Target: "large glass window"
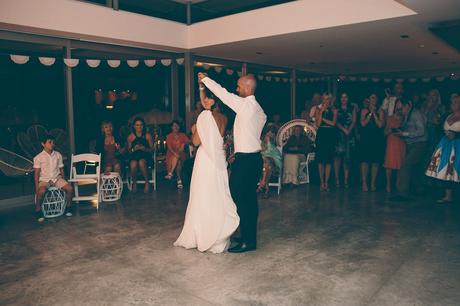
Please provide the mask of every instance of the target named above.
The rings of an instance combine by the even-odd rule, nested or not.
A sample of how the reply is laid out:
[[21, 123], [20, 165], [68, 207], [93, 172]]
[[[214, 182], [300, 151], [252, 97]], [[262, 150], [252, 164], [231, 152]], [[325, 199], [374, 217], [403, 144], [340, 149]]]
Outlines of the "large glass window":
[[99, 66], [95, 68], [89, 67], [84, 60], [73, 70], [73, 84], [76, 140], [77, 144], [77, 151], [84, 152], [91, 150], [95, 139], [101, 136], [100, 124], [102, 120], [109, 120], [113, 122], [114, 128], [118, 133], [121, 142], [125, 142], [131, 119], [136, 116], [142, 116], [150, 128], [156, 125], [166, 124], [171, 121], [171, 111], [172, 107], [170, 98], [171, 84], [171, 66], [163, 66], [158, 60], [155, 66], [147, 67], [142, 60], [137, 67], [133, 68], [127, 65], [126, 61], [122, 61], [119, 67], [113, 68], [108, 65], [106, 60], [102, 60]]
[[272, 121], [274, 115], [279, 115], [282, 123], [291, 120], [291, 85], [289, 79], [290, 75], [288, 71], [280, 69], [270, 69], [256, 66], [248, 65], [248, 73], [254, 74], [257, 79], [257, 85], [256, 96], [258, 101], [267, 115], [267, 120]]
[[[31, 167], [18, 155], [30, 160], [41, 151], [41, 136], [45, 133], [53, 130], [57, 133], [66, 133], [66, 111], [63, 61], [58, 59], [52, 66], [46, 66], [40, 63], [37, 57], [31, 56], [28, 62], [24, 64], [13, 63], [8, 54], [1, 54], [0, 59], [0, 113], [0, 141], [2, 166], [0, 170], [0, 200], [33, 193], [33, 175], [26, 175], [26, 171], [14, 171], [14, 168], [20, 168]], [[62, 152], [63, 155], [68, 156], [68, 152]], [[65, 135], [63, 141], [68, 140]], [[13, 50], [17, 53], [21, 50]], [[12, 152], [11, 154], [4, 150]]]

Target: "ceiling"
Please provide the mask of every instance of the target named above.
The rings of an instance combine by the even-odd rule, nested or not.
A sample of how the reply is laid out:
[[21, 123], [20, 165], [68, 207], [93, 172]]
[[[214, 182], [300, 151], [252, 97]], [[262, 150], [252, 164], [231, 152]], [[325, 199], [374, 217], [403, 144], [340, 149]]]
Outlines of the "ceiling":
[[[401, 0], [400, 3], [415, 11], [417, 15], [322, 29], [254, 39], [198, 48], [191, 51], [200, 55], [244, 61], [253, 63], [296, 68], [307, 71], [325, 74], [335, 74], [356, 75], [363, 74], [396, 75], [410, 75], [418, 74], [422, 71], [428, 72], [444, 70], [460, 71], [460, 52], [436, 36], [430, 31], [430, 27], [441, 22], [456, 20], [460, 20], [460, 0]], [[460, 40], [460, 30], [455, 38]], [[409, 38], [400, 38], [406, 34]]]
[[[119, 9], [122, 10], [141, 14], [170, 20], [183, 23], [187, 23], [187, 2], [191, 3], [191, 23], [199, 22], [233, 14], [239, 13], [256, 9], [293, 1], [294, 0], [118, 0], [119, 4]], [[102, 5], [106, 5], [106, 0], [83, 0], [83, 1]]]

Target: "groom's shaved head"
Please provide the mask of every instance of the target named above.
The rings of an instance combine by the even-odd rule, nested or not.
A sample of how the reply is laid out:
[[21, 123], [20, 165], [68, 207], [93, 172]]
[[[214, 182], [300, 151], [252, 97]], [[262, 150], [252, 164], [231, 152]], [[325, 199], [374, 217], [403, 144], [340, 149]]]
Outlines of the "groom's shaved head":
[[243, 76], [239, 78], [237, 85], [238, 85], [237, 90], [237, 91], [241, 97], [246, 97], [252, 95], [254, 95], [257, 84], [256, 80], [254, 76], [255, 75], [250, 74], [250, 75]]

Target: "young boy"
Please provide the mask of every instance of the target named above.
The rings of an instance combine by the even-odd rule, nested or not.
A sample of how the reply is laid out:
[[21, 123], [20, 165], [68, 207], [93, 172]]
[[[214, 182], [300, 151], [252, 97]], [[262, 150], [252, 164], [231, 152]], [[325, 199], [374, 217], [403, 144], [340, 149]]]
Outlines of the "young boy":
[[65, 215], [69, 217], [73, 214], [70, 212], [71, 198], [73, 190], [71, 185], [64, 179], [64, 167], [62, 155], [58, 152], [54, 151], [55, 143], [55, 138], [51, 135], [45, 135], [42, 141], [43, 151], [33, 158], [35, 173], [36, 205], [35, 209], [38, 222], [44, 222], [44, 217], [41, 209], [41, 205], [45, 194], [49, 186], [54, 186], [63, 189], [66, 194], [66, 208]]

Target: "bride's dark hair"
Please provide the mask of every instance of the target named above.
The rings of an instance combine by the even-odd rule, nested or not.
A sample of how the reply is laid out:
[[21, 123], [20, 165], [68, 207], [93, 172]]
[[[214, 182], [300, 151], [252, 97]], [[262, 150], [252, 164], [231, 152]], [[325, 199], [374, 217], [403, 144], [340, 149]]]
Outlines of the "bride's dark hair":
[[214, 100], [214, 103], [209, 110], [214, 111], [215, 108], [219, 108], [217, 109], [222, 110], [222, 106], [221, 108], [222, 102], [207, 88], [205, 88], [205, 94], [207, 98], [210, 98]]

